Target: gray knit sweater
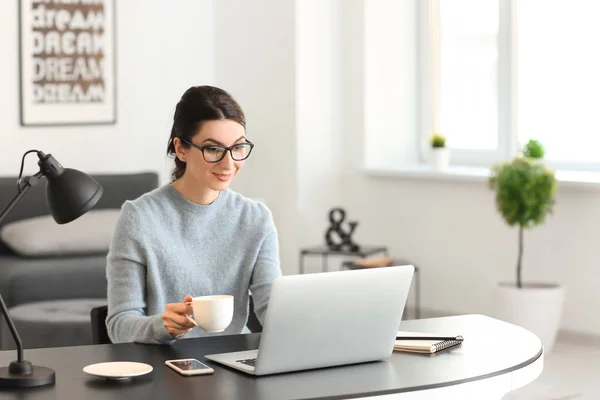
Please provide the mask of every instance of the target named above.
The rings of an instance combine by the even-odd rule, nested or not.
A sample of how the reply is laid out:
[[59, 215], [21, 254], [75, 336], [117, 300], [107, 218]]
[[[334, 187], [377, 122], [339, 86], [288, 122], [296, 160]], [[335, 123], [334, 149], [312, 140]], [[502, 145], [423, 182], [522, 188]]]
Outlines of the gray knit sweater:
[[232, 324], [222, 333], [208, 333], [199, 328], [193, 328], [185, 337], [231, 334], [247, 332], [246, 325], [248, 314], [248, 290], [252, 292], [255, 309], [259, 322], [263, 322], [269, 298], [272, 281], [281, 274], [280, 268], [277, 232], [270, 212], [263, 204], [246, 198], [230, 189], [220, 192], [218, 198], [211, 205], [199, 205], [186, 200], [172, 185], [167, 184], [123, 204], [107, 258], [108, 304], [107, 329], [112, 342], [171, 343], [175, 338], [170, 336], [163, 324], [162, 315], [168, 303], [182, 302], [186, 294], [193, 296], [229, 294], [234, 296], [234, 314]]

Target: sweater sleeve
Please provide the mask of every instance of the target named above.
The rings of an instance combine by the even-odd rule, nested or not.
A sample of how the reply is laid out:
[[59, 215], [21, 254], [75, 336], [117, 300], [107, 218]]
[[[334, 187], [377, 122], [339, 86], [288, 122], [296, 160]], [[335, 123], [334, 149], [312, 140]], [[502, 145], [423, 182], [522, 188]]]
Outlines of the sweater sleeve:
[[250, 284], [250, 290], [252, 294], [254, 305], [254, 310], [260, 323], [264, 325], [264, 320], [270, 296], [271, 289], [273, 280], [281, 275], [279, 256], [279, 250], [278, 235], [271, 213], [267, 210], [268, 215], [266, 219], [265, 230], [266, 234], [264, 235], [254, 267]]
[[159, 344], [175, 341], [164, 326], [161, 315], [146, 316], [146, 272], [143, 229], [135, 206], [130, 202], [125, 202], [115, 228], [107, 258], [107, 266], [106, 270], [107, 282], [108, 312], [106, 323], [109, 337], [113, 343], [134, 342]]

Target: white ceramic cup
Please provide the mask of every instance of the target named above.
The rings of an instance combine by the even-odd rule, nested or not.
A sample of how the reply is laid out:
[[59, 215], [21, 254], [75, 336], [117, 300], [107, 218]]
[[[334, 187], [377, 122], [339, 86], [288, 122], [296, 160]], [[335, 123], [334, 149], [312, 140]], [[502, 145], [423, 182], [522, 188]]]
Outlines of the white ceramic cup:
[[213, 295], [209, 296], [193, 297], [192, 304], [194, 319], [200, 328], [208, 332], [222, 332], [229, 326], [233, 318], [234, 306], [234, 297], [230, 295]]

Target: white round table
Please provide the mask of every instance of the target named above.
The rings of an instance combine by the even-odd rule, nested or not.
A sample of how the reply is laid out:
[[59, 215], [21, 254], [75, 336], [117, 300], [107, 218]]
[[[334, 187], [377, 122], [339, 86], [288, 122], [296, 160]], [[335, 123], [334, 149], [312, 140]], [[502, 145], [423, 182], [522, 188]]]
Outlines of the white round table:
[[363, 399], [389, 400], [394, 399], [426, 400], [447, 399], [500, 399], [506, 394], [530, 383], [537, 379], [543, 370], [544, 356], [542, 343], [536, 335], [521, 327], [483, 315], [466, 315], [422, 320], [404, 321], [401, 326], [402, 330], [410, 331], [446, 333], [450, 335], [463, 335], [465, 339], [462, 347], [435, 355], [429, 355], [395, 352], [390, 360], [393, 371], [389, 373], [406, 382], [406, 386], [398, 393], [375, 396], [359, 397]]

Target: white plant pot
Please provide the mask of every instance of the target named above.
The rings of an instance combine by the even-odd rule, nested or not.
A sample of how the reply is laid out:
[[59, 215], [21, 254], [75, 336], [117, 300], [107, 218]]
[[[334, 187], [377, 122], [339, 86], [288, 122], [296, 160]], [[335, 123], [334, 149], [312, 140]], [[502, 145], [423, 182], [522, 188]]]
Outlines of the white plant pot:
[[536, 334], [540, 339], [544, 347], [544, 352], [548, 355], [552, 350], [560, 324], [566, 290], [564, 286], [553, 284], [533, 283], [523, 284], [519, 290], [515, 284], [499, 283], [495, 289], [494, 317], [501, 320], [520, 326]]
[[450, 148], [431, 148], [431, 161], [433, 169], [439, 171], [445, 170], [449, 166], [450, 156]]

